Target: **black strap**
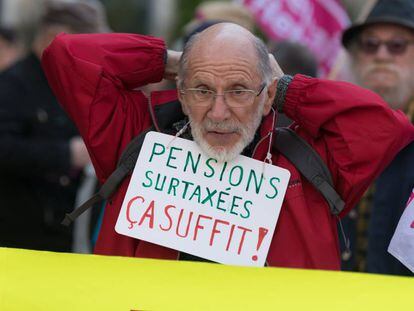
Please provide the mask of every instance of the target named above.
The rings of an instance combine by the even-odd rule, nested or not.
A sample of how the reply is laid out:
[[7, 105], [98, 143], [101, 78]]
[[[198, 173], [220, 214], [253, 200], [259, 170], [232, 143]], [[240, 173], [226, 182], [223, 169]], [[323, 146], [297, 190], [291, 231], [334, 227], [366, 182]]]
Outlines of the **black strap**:
[[333, 183], [331, 175], [326, 165], [319, 155], [307, 142], [300, 137], [292, 130], [288, 128], [277, 128], [276, 131], [277, 134], [276, 139], [275, 148], [295, 165], [295, 166], [316, 189], [318, 189], [327, 201], [329, 205], [332, 214], [337, 215], [343, 210], [345, 203], [335, 189]]
[[117, 167], [114, 172], [110, 175], [106, 181], [101, 187], [98, 192], [85, 202], [70, 213], [65, 215], [62, 225], [69, 226], [77, 217], [97, 203], [109, 198], [114, 192], [122, 181], [134, 168], [143, 144], [146, 135], [149, 131], [154, 130], [154, 127], [150, 127], [132, 140], [127, 146], [123, 152], [118, 162]]

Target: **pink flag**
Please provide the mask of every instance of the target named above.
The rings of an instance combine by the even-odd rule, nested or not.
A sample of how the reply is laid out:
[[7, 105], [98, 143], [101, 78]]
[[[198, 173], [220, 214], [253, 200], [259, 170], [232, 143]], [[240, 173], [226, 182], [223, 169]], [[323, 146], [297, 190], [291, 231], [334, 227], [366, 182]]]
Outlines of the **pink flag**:
[[408, 201], [406, 209], [401, 217], [395, 232], [389, 246], [388, 251], [414, 273], [414, 188]]
[[318, 59], [320, 64], [319, 71], [320, 76], [325, 77], [332, 66], [341, 47], [340, 39], [342, 30], [349, 24], [349, 19], [345, 11], [338, 0], [238, 0], [252, 12], [255, 17], [256, 21], [266, 35], [273, 40], [278, 41], [287, 39], [293, 41], [298, 42], [308, 47], [315, 55]]

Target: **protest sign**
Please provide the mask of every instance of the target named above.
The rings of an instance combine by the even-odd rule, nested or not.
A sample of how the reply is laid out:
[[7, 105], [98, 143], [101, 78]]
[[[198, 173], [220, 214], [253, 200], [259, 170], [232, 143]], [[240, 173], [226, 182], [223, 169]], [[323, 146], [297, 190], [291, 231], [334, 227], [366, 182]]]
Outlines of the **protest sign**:
[[398, 259], [402, 263], [414, 273], [414, 189], [413, 189], [405, 210], [401, 217], [394, 234], [389, 245], [388, 252]]
[[147, 134], [133, 173], [115, 228], [118, 233], [188, 253], [214, 261], [226, 264], [264, 266], [290, 176], [288, 170], [243, 156], [229, 162], [220, 162], [203, 154], [197, 144], [191, 141], [156, 132], [151, 132]]

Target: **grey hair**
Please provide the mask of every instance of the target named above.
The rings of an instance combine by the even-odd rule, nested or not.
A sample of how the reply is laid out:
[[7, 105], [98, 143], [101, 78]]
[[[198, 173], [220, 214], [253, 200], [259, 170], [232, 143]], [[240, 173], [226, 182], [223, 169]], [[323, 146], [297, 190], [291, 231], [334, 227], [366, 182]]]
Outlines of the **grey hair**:
[[253, 38], [253, 42], [258, 58], [258, 71], [262, 78], [263, 82], [269, 85], [271, 81], [273, 76], [273, 72], [270, 63], [269, 56], [269, 52], [264, 42], [259, 38], [255, 36]]
[[[268, 85], [269, 85], [272, 79], [273, 75], [271, 65], [270, 66], [269, 53], [267, 47], [261, 39], [255, 36], [253, 36], [252, 42], [256, 51], [258, 59], [258, 67], [257, 69], [259, 74], [262, 78], [262, 81]], [[182, 88], [184, 81], [186, 77], [186, 73], [188, 66], [188, 60], [190, 53], [194, 46], [200, 39], [201, 33], [197, 33], [190, 38], [187, 43], [184, 47], [183, 52], [180, 59], [179, 64], [177, 79], [178, 88]]]
[[195, 44], [199, 41], [201, 33], [197, 33], [190, 37], [190, 38], [185, 45], [181, 56], [179, 62], [179, 66], [177, 75], [178, 81], [177, 80], [178, 87], [180, 90], [183, 86], [183, 84], [186, 77], [186, 73], [188, 66], [188, 59], [191, 51]]

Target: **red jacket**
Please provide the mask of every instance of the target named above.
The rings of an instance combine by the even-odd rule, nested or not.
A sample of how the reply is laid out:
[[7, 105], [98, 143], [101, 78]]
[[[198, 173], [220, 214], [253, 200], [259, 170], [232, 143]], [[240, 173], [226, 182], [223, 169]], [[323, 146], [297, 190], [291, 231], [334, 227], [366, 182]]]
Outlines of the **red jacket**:
[[[147, 98], [135, 88], [162, 80], [164, 69], [165, 45], [161, 39], [131, 34], [92, 34], [86, 35], [59, 35], [43, 54], [43, 66], [51, 86], [63, 106], [77, 125], [90, 153], [99, 181], [104, 182], [114, 169], [123, 150], [130, 140], [151, 125], [149, 104]], [[390, 110], [380, 97], [371, 92], [348, 83], [319, 80], [297, 75], [289, 86], [285, 100], [284, 110], [288, 117], [296, 122], [295, 129], [323, 158], [330, 169], [336, 189], [347, 204], [343, 214], [355, 205], [371, 182], [392, 159], [397, 152], [414, 139], [414, 128], [403, 113]], [[330, 213], [328, 205], [323, 197], [297, 170], [286, 158], [279, 154], [273, 154], [272, 162], [291, 171], [291, 178], [267, 259], [269, 266], [333, 269], [340, 268], [336, 218]], [[101, 229], [95, 250], [97, 254], [117, 255], [174, 259], [179, 255], [177, 251], [117, 234], [114, 228], [129, 181], [128, 177], [107, 204]], [[154, 106], [176, 99], [176, 91], [154, 92], [150, 103]], [[268, 143], [267, 138], [258, 148], [254, 158], [261, 160], [265, 158]], [[272, 122], [266, 118], [261, 125], [260, 132], [262, 136], [266, 135]]]

